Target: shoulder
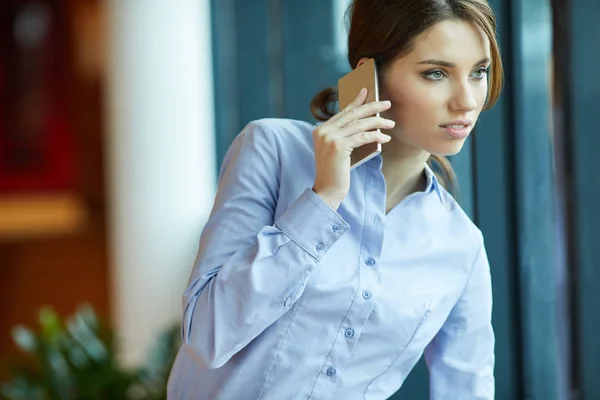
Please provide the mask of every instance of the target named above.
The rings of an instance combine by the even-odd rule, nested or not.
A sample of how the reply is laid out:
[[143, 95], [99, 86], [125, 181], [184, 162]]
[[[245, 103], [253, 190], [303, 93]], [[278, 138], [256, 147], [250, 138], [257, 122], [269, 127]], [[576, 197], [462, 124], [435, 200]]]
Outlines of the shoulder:
[[253, 167], [278, 168], [283, 170], [298, 169], [298, 165], [313, 165], [314, 151], [312, 136], [312, 132], [315, 126], [307, 122], [289, 119], [282, 119], [268, 118], [255, 120], [248, 123], [234, 139], [227, 152], [223, 161], [223, 168], [235, 160]]
[[220, 170], [219, 179], [228, 171], [236, 174], [265, 173], [272, 177], [293, 173], [297, 174], [310, 169], [314, 162], [314, 150], [312, 138], [312, 132], [315, 126], [307, 122], [289, 119], [266, 118], [251, 121], [236, 135], [229, 147], [223, 159]]
[[250, 143], [257, 141], [262, 142], [269, 142], [280, 147], [285, 147], [307, 142], [312, 143], [312, 132], [316, 125], [303, 121], [289, 119], [265, 118], [251, 121], [245, 126], [236, 139], [240, 138]]

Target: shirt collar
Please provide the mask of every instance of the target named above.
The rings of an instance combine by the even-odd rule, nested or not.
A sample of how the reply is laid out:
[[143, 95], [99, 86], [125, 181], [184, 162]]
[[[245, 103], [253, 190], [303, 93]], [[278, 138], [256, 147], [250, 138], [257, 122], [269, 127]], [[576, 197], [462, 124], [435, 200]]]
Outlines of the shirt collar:
[[[445, 205], [445, 199], [442, 186], [437, 177], [429, 165], [430, 164], [425, 163], [425, 171], [427, 182], [426, 187], [424, 193], [430, 193], [435, 191], [442, 205]], [[371, 165], [369, 167], [381, 170], [383, 161], [381, 154], [379, 155], [368, 161], [367, 160], [367, 165]]]
[[445, 204], [442, 188], [441, 184], [429, 165], [425, 163], [425, 171], [427, 182], [425, 192], [430, 193], [431, 191], [435, 191], [441, 203]]

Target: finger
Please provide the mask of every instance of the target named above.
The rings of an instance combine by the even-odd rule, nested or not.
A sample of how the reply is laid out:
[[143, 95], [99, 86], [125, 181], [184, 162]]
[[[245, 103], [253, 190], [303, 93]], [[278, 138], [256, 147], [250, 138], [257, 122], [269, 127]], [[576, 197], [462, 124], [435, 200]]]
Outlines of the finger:
[[330, 121], [334, 121], [337, 119], [345, 112], [358, 107], [364, 103], [367, 97], [368, 92], [367, 88], [363, 87], [353, 101], [349, 104], [346, 107], [331, 118]]
[[339, 114], [339, 116], [333, 123], [339, 128], [343, 127], [352, 122], [353, 121], [372, 116], [387, 110], [391, 107], [391, 102], [387, 100], [386, 101], [372, 102], [358, 106], [358, 107], [347, 109]]
[[345, 109], [350, 109], [355, 108], [363, 104], [367, 98], [368, 90], [367, 88], [363, 87], [359, 92], [355, 98]]
[[391, 140], [391, 136], [378, 131], [368, 131], [364, 132], [361, 132], [348, 137], [344, 138], [345, 144], [351, 148], [357, 148], [367, 144], [376, 142], [381, 143], [386, 143]]
[[363, 104], [367, 98], [368, 93], [368, 89], [364, 86], [359, 92], [355, 98], [350, 104], [350, 105], [345, 108], [355, 108]]
[[361, 132], [377, 130], [378, 129], [390, 129], [394, 127], [396, 123], [392, 120], [379, 117], [369, 117], [364, 119], [355, 120], [351, 122], [341, 129], [336, 131], [336, 136], [347, 137]]

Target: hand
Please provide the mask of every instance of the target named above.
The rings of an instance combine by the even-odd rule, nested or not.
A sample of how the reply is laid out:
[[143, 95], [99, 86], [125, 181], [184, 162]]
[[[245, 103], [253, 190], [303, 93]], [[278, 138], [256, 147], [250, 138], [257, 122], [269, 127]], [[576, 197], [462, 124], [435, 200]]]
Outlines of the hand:
[[386, 143], [392, 140], [390, 136], [375, 130], [394, 128], [395, 122], [375, 115], [389, 109], [392, 104], [388, 101], [372, 102], [364, 105], [367, 95], [367, 90], [363, 88], [354, 101], [343, 110], [318, 127], [313, 132], [313, 136], [316, 165], [316, 177], [313, 190], [319, 196], [335, 210], [337, 209], [349, 191], [350, 181], [351, 154], [354, 149], [366, 144], [375, 142]]

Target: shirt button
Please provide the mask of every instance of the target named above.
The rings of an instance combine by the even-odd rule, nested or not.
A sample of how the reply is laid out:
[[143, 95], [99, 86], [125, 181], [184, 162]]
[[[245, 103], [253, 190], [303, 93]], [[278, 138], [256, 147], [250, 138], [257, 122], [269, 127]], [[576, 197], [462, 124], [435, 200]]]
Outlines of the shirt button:
[[328, 367], [330, 368], [327, 368], [326, 372], [327, 376], [332, 377], [336, 374], [336, 369], [332, 367]]
[[375, 263], [375, 260], [372, 257], [368, 258], [365, 262], [365, 263], [367, 266], [371, 266], [375, 265], [376, 261]]
[[324, 250], [325, 246], [321, 243], [319, 243], [318, 245], [317, 243], [316, 249], [318, 252], [322, 252]]
[[338, 232], [341, 230], [341, 225], [336, 223], [332, 228], [333, 228], [333, 231], [337, 233]]
[[354, 335], [354, 330], [351, 328], [347, 328], [345, 332], [345, 336], [348, 338], [352, 338]]
[[363, 298], [368, 300], [369, 299], [370, 299], [372, 295], [370, 291], [368, 290], [364, 290], [362, 294]]
[[380, 219], [378, 215], [374, 215], [373, 217], [373, 221], [375, 224], [379, 223]]

